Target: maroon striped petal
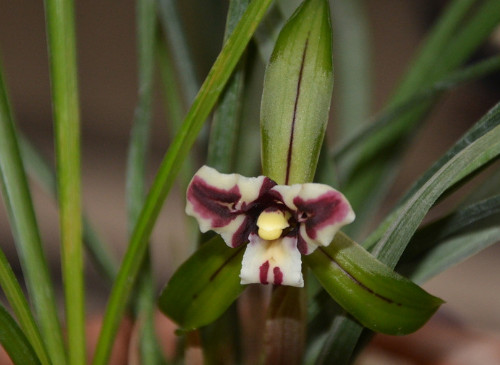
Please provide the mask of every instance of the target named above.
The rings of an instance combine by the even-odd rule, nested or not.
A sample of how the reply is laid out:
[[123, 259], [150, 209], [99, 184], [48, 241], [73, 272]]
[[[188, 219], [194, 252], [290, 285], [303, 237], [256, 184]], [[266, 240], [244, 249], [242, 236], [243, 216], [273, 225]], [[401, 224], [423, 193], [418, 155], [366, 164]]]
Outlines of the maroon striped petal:
[[228, 246], [235, 247], [247, 242], [250, 234], [256, 230], [256, 217], [252, 214], [252, 210], [264, 194], [277, 184], [266, 177], [249, 178], [236, 174], [222, 174], [214, 169], [204, 165], [197, 172], [188, 186], [187, 197], [186, 213], [196, 218], [202, 232], [212, 230], [220, 234]]
[[280, 199], [291, 211], [295, 212], [295, 218], [299, 225], [297, 241], [297, 247], [302, 254], [308, 254], [314, 251], [318, 245], [326, 246], [330, 244], [337, 231], [343, 226], [352, 222], [355, 217], [354, 213], [347, 199], [338, 191], [326, 185], [311, 183], [286, 186], [275, 186], [272, 190], [274, 194], [278, 193]]

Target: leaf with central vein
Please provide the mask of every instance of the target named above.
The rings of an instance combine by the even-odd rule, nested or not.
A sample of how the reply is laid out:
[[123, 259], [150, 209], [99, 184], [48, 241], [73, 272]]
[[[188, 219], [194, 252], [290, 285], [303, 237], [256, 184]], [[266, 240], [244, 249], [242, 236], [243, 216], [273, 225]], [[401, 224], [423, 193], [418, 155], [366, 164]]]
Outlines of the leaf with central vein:
[[307, 0], [293, 15], [281, 31], [266, 71], [261, 108], [262, 160], [263, 174], [280, 184], [289, 184], [309, 182], [313, 179], [327, 122], [333, 83], [333, 70], [331, 54], [331, 28], [328, 2], [323, 0]]
[[239, 273], [244, 250], [244, 246], [234, 249], [228, 247], [218, 235], [204, 244], [178, 269], [160, 295], [159, 304], [160, 309], [177, 323], [183, 330], [192, 330], [208, 324], [218, 318], [240, 294], [244, 288], [240, 283]]
[[330, 246], [318, 248], [313, 254], [304, 257], [304, 261], [312, 270], [315, 276], [334, 300], [366, 327], [374, 331], [394, 335], [400, 335], [410, 333], [418, 329], [432, 316], [442, 303], [440, 299], [429, 294], [412, 282], [398, 274], [388, 267], [380, 262], [347, 236], [339, 232]]

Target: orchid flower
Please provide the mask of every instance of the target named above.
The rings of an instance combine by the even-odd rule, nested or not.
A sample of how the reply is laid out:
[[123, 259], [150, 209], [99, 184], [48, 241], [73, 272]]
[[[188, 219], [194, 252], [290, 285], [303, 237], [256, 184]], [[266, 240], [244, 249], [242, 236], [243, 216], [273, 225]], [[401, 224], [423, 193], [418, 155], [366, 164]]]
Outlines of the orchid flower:
[[350, 204], [340, 192], [324, 184], [310, 183], [289, 185], [279, 185], [268, 177], [262, 176], [251, 178], [235, 174], [223, 174], [208, 166], [202, 166], [194, 176], [188, 187], [186, 213], [196, 218], [202, 232], [212, 230], [221, 235], [227, 245], [233, 248], [247, 244], [243, 258], [240, 276], [242, 284], [259, 283], [303, 287], [304, 283], [301, 268], [301, 255], [309, 255], [319, 246], [328, 246], [339, 229], [343, 226], [352, 222], [355, 216]]

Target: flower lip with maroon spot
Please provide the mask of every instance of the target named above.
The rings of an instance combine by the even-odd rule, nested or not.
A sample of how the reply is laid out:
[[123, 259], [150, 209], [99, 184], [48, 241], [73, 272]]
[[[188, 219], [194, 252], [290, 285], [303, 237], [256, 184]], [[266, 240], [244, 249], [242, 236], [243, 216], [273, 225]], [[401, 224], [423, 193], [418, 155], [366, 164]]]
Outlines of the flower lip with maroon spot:
[[229, 247], [236, 247], [247, 243], [240, 273], [241, 284], [259, 283], [303, 287], [303, 280], [301, 266], [301, 254], [310, 254], [319, 246], [327, 246], [341, 227], [352, 222], [355, 216], [349, 203], [341, 193], [327, 185], [312, 183], [289, 185], [278, 185], [272, 180], [264, 176], [250, 178], [235, 174], [223, 174], [207, 166], [203, 166], [197, 172], [188, 186], [186, 213], [197, 219], [202, 233], [211, 230], [219, 233]]

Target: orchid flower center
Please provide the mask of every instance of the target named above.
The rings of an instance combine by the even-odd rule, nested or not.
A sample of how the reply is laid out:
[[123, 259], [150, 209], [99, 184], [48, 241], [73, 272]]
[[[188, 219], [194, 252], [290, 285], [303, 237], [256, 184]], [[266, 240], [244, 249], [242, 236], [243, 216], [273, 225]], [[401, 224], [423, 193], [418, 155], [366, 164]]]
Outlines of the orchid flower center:
[[283, 230], [289, 226], [288, 220], [285, 213], [280, 210], [272, 209], [274, 210], [265, 210], [261, 212], [257, 220], [258, 231], [258, 235], [263, 239], [269, 241], [278, 239], [282, 234]]

